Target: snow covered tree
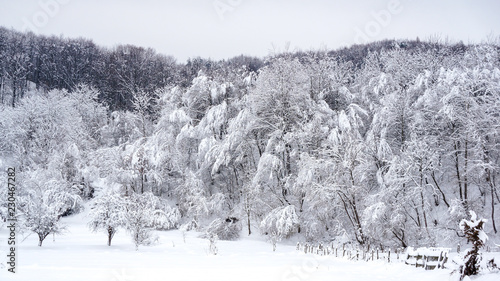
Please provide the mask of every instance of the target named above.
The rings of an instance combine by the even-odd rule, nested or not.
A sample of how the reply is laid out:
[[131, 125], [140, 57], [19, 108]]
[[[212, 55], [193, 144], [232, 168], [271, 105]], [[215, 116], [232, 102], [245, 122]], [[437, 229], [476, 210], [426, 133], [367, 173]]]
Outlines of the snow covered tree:
[[470, 220], [463, 219], [460, 223], [460, 228], [463, 232], [470, 243], [472, 243], [472, 249], [468, 250], [465, 254], [463, 258], [464, 262], [460, 269], [461, 277], [461, 281], [465, 276], [469, 276], [478, 274], [480, 269], [480, 264], [482, 257], [479, 252], [480, 248], [484, 246], [486, 241], [488, 238], [483, 229], [484, 225], [487, 221], [484, 219], [478, 219], [476, 214], [474, 211], [470, 211], [471, 216]]
[[31, 59], [28, 50], [28, 38], [19, 33], [14, 33], [4, 39], [9, 39], [10, 48], [5, 48], [5, 56], [3, 57], [4, 73], [3, 73], [10, 82], [11, 102], [11, 106], [15, 107], [20, 99], [22, 98], [25, 93], [27, 86], [27, 81], [29, 70], [32, 66]]
[[94, 232], [104, 230], [107, 234], [108, 240], [107, 244], [111, 247], [111, 242], [114, 235], [117, 232], [118, 228], [125, 225], [125, 199], [120, 193], [108, 192], [97, 197], [93, 203], [89, 215], [90, 219], [88, 223], [89, 228]]
[[71, 101], [72, 106], [82, 121], [83, 132], [85, 132], [84, 139], [86, 139], [85, 146], [86, 149], [94, 149], [99, 145], [103, 144], [102, 128], [106, 125], [108, 119], [107, 117], [108, 111], [106, 106], [99, 102], [99, 99], [102, 94], [95, 88], [86, 84], [77, 84], [74, 90], [68, 93], [68, 97]]
[[354, 80], [354, 74], [352, 62], [347, 62], [339, 61], [339, 59], [330, 56], [326, 53], [320, 52], [322, 53], [313, 53], [308, 55], [306, 67], [310, 82], [310, 89], [311, 97], [315, 100], [321, 99], [325, 101], [332, 110], [340, 110], [345, 109], [349, 102], [350, 94], [348, 88]]
[[124, 203], [125, 212], [123, 218], [124, 226], [129, 232], [135, 245], [137, 250], [140, 245], [151, 245], [157, 242], [157, 237], [154, 236], [152, 231], [162, 229], [170, 229], [178, 226], [180, 218], [180, 214], [178, 210], [167, 205], [163, 200], [149, 192], [146, 192], [142, 194], [133, 193], [125, 198], [125, 205]]
[[178, 197], [179, 207], [181, 214], [192, 218], [197, 225], [203, 222], [207, 218], [212, 215], [221, 215], [221, 214], [226, 203], [226, 199], [223, 193], [218, 192], [211, 195], [209, 194], [207, 186], [203, 181], [199, 179], [198, 175], [192, 172], [187, 171], [185, 183], [177, 188], [176, 189], [176, 193]]
[[341, 206], [338, 210], [343, 216], [342, 221], [345, 221], [344, 229], [352, 228], [351, 232], [358, 243], [363, 244], [367, 243], [362, 223], [362, 214], [366, 199], [367, 189], [363, 181], [368, 168], [365, 164], [365, 146], [360, 132], [364, 125], [361, 117], [366, 114], [362, 108], [355, 104], [352, 104], [347, 107], [347, 112], [343, 110], [336, 113], [336, 118], [335, 127], [331, 130], [327, 140], [325, 142], [321, 152], [325, 165], [324, 175], [319, 183], [330, 192], [329, 197], [335, 199], [336, 205]]
[[116, 146], [124, 144], [128, 142], [132, 142], [138, 139], [142, 136], [141, 130], [137, 126], [137, 121], [139, 117], [135, 114], [131, 112], [127, 111], [114, 111], [109, 114], [108, 124], [104, 125], [100, 130], [103, 139], [102, 141], [104, 145], [111, 146]]
[[[297, 163], [300, 147], [296, 136], [303, 124], [312, 114], [315, 105], [307, 89], [307, 76], [304, 68], [297, 59], [285, 58], [276, 58], [270, 65], [262, 70], [256, 82], [256, 87], [249, 95], [248, 99], [251, 109], [252, 119], [250, 131], [254, 136], [258, 155], [252, 155], [259, 158], [255, 173], [252, 179], [252, 185], [257, 193], [256, 208], [263, 217], [271, 212], [289, 206], [297, 207], [301, 203], [297, 199], [297, 194], [292, 193], [292, 187], [297, 175]], [[300, 231], [300, 227], [296, 227], [294, 231]]]
[[55, 90], [45, 94], [35, 91], [18, 102], [17, 108], [6, 108], [4, 117], [0, 122], [0, 130], [5, 132], [5, 138], [0, 139], [0, 146], [4, 152], [9, 154], [22, 168], [46, 168], [50, 165], [57, 166], [64, 174], [65, 155], [71, 154], [70, 150], [80, 152], [78, 159], [74, 159], [72, 166], [77, 169], [67, 175], [67, 181], [81, 180], [82, 175], [78, 164], [84, 162], [88, 151], [96, 148], [100, 140], [99, 130], [105, 123], [105, 108], [96, 101], [97, 93], [90, 89], [81, 88], [73, 94], [63, 90]]
[[190, 117], [193, 121], [195, 126], [203, 118], [207, 110], [212, 103], [211, 98], [211, 87], [212, 81], [206, 76], [201, 72], [200, 72], [197, 77], [193, 79], [191, 87], [187, 91], [183, 96], [183, 101], [187, 108], [187, 112]]
[[152, 245], [155, 241], [152, 232], [152, 221], [153, 217], [152, 215], [156, 207], [157, 198], [149, 192], [141, 194], [132, 193], [127, 199], [125, 206], [126, 211], [125, 214], [125, 227], [129, 232], [135, 245], [137, 251], [140, 245]]
[[136, 118], [137, 124], [136, 126], [143, 138], [148, 137], [151, 133], [152, 122], [151, 119], [153, 103], [153, 98], [151, 94], [142, 91], [140, 92], [134, 92], [133, 95], [132, 105], [137, 117]]
[[[178, 184], [186, 166], [189, 163], [192, 152], [196, 145], [192, 138], [184, 134], [185, 130], [191, 127], [192, 120], [188, 115], [185, 108], [182, 107], [182, 96], [184, 92], [179, 86], [172, 88], [167, 88], [163, 89], [156, 94], [159, 95], [158, 106], [161, 110], [156, 124], [155, 123], [154, 132], [150, 138], [149, 141], [154, 149], [155, 161], [157, 167], [157, 171], [160, 172], [166, 185], [164, 190], [172, 191]], [[183, 131], [182, 137], [178, 136]]]
[[60, 218], [64, 215], [69, 213], [81, 204], [81, 200], [76, 190], [72, 192], [65, 180], [51, 178], [51, 172], [40, 170], [33, 172], [26, 172], [22, 183], [23, 189], [18, 199], [19, 201], [18, 206], [22, 216], [22, 226], [38, 235], [39, 239], [38, 245], [41, 246], [45, 238], [50, 234], [60, 234], [64, 229], [60, 222]]
[[191, 172], [187, 172], [185, 183], [184, 185], [177, 188], [176, 193], [178, 197], [180, 210], [183, 215], [187, 215], [191, 217], [198, 223], [204, 216], [208, 215], [209, 212], [206, 200], [206, 188], [204, 184], [195, 174]]
[[236, 107], [240, 108], [239, 114], [228, 121], [227, 135], [220, 141], [216, 141], [205, 155], [205, 159], [202, 165], [205, 174], [209, 174], [219, 190], [225, 194], [229, 208], [244, 213], [249, 234], [251, 233], [251, 218], [254, 214], [255, 201], [257, 197], [256, 190], [252, 185], [251, 180], [255, 173], [258, 159], [257, 155], [259, 154], [255, 137], [251, 130], [256, 120], [250, 113], [248, 109], [244, 109], [245, 103], [241, 100]]

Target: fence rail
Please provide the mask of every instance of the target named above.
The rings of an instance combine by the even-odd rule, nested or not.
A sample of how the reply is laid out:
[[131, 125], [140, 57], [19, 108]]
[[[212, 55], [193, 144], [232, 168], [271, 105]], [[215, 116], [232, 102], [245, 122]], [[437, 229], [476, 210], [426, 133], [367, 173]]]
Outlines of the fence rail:
[[417, 267], [421, 267], [427, 270], [432, 270], [438, 268], [444, 268], [447, 261], [450, 250], [449, 248], [419, 248], [415, 250], [411, 246], [407, 250], [407, 258], [405, 262], [407, 265], [411, 265]]

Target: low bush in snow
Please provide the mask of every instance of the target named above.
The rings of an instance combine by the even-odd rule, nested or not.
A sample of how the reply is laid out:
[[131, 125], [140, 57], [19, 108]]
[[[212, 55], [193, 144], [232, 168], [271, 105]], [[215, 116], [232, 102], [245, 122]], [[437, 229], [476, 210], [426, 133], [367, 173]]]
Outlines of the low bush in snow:
[[167, 230], [174, 229], [179, 227], [179, 222], [181, 218], [181, 214], [177, 208], [172, 208], [167, 206], [162, 210], [155, 210], [152, 214], [151, 222], [153, 227], [157, 230]]
[[179, 229], [184, 232], [187, 231], [196, 230], [198, 227], [198, 222], [194, 219], [192, 219], [192, 220], [188, 222], [181, 225]]
[[211, 235], [216, 235], [221, 240], [237, 240], [240, 236], [242, 228], [242, 224], [237, 218], [231, 217], [230, 218], [222, 219], [218, 218], [211, 222], [207, 229], [207, 238]]
[[279, 238], [287, 238], [298, 231], [299, 219], [296, 213], [294, 205], [288, 205], [290, 206], [280, 207], [273, 210], [265, 217], [261, 223], [261, 231], [265, 234], [271, 234], [275, 233]]

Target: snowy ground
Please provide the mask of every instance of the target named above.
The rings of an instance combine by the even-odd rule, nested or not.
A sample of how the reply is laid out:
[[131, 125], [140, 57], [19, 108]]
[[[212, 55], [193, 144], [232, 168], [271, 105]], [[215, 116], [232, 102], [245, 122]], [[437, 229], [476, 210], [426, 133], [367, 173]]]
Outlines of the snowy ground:
[[[137, 252], [128, 235], [123, 230], [116, 234], [111, 247], [106, 246], [106, 235], [102, 233], [91, 233], [86, 226], [85, 214], [63, 219], [68, 226], [68, 232], [63, 236], [47, 237], [42, 248], [37, 246], [37, 236], [31, 235], [18, 246], [18, 273], [14, 274], [7, 272], [7, 267], [0, 268], [0, 280], [52, 281], [63, 280], [96, 280], [119, 281], [160, 280], [281, 280], [285, 281], [314, 280], [424, 280], [450, 280], [450, 270], [425, 271], [398, 263], [351, 261], [338, 258], [312, 255], [296, 251], [294, 246], [279, 244], [276, 252], [272, 252], [272, 246], [258, 237], [252, 238], [247, 237], [236, 242], [218, 241], [219, 254], [215, 256], [208, 254], [208, 240], [197, 238], [200, 233], [188, 232], [185, 244], [180, 231], [159, 232], [160, 244], [152, 247], [141, 247]], [[5, 264], [6, 232], [5, 226], [0, 232], [0, 243], [3, 257], [1, 261]], [[487, 281], [492, 280], [500, 280], [500, 274], [487, 274], [473, 280]], [[500, 254], [496, 254], [498, 261]]]

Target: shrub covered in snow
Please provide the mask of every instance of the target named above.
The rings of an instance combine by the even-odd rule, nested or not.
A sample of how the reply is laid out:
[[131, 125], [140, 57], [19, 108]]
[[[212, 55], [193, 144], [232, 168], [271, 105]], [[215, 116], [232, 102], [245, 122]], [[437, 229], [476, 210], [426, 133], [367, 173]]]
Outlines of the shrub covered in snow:
[[218, 218], [211, 222], [207, 229], [207, 235], [216, 234], [220, 240], [237, 240], [240, 236], [242, 228], [242, 224], [237, 218], [231, 217], [230, 218], [222, 219]]
[[179, 229], [184, 232], [187, 231], [196, 230], [198, 227], [198, 222], [194, 219], [192, 219], [192, 220], [188, 222], [181, 225]]
[[280, 238], [288, 238], [298, 230], [299, 223], [299, 219], [296, 213], [294, 204], [289, 206], [281, 207], [276, 208], [269, 213], [264, 219], [261, 223], [261, 230], [265, 233], [270, 234], [275, 233]]
[[178, 209], [169, 207], [170, 206], [165, 206], [163, 210], [155, 210], [152, 214], [151, 222], [153, 227], [157, 230], [167, 230], [171, 229], [178, 228], [180, 219], [181, 219], [181, 215]]

